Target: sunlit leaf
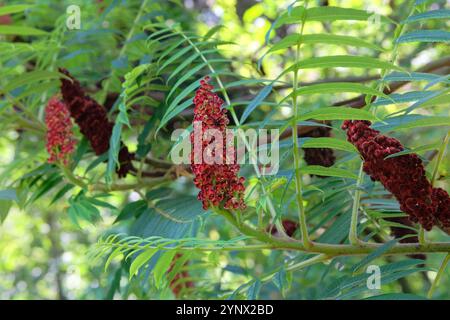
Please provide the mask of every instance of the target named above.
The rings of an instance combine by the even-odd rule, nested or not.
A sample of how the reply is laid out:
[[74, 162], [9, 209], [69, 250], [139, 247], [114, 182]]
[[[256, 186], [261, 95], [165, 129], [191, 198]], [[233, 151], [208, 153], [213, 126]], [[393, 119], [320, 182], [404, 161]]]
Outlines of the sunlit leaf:
[[297, 119], [297, 121], [313, 119], [320, 120], [370, 120], [375, 121], [379, 119], [371, 113], [367, 111], [362, 109], [358, 109], [343, 107], [325, 107], [300, 115]]
[[421, 127], [427, 127], [446, 126], [450, 126], [450, 117], [440, 116], [429, 116], [424, 118], [409, 122], [395, 127], [396, 130], [409, 129]]
[[450, 32], [442, 30], [417, 30], [401, 35], [397, 40], [398, 43], [417, 42], [450, 42]]
[[388, 70], [392, 69], [401, 71], [401, 68], [390, 63], [385, 61], [370, 57], [358, 56], [338, 55], [340, 56], [332, 56], [316, 57], [305, 59], [291, 66], [282, 72], [280, 76], [285, 74], [291, 72], [302, 69], [319, 68], [332, 68], [336, 67], [359, 68], [363, 68], [384, 69]]
[[304, 174], [312, 174], [322, 176], [326, 176], [337, 177], [346, 178], [357, 179], [357, 174], [347, 170], [331, 167], [326, 167], [314, 165], [309, 165], [311, 166], [305, 166], [300, 168], [300, 172]]
[[450, 10], [446, 9], [440, 9], [438, 10], [434, 10], [426, 12], [413, 15], [407, 18], [403, 23], [405, 23], [405, 24], [414, 22], [419, 21], [433, 19], [449, 19], [450, 17]]
[[130, 276], [130, 279], [134, 276], [143, 265], [148, 262], [153, 255], [158, 251], [156, 248], [147, 248], [135, 258], [131, 264], [129, 272]]
[[357, 152], [357, 150], [352, 144], [347, 141], [335, 138], [325, 137], [321, 137], [317, 138], [311, 138], [306, 140], [301, 146], [303, 148], [329, 148], [346, 151], [349, 152]]
[[30, 27], [22, 26], [1, 25], [0, 26], [0, 34], [7, 35], [29, 36], [44, 36], [49, 34], [45, 31], [41, 30]]

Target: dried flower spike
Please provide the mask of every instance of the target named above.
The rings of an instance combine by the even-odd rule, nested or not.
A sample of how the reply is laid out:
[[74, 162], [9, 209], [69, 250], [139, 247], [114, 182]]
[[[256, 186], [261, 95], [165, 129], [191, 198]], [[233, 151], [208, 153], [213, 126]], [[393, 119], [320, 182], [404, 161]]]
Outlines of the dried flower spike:
[[[333, 149], [327, 148], [304, 148], [304, 159], [308, 165], [318, 165], [326, 167], [330, 167], [334, 165], [336, 159], [334, 154]], [[331, 137], [331, 128], [327, 127], [318, 127], [303, 136], [306, 137], [318, 138], [321, 137]], [[323, 178], [323, 176], [317, 176]]]
[[100, 155], [106, 152], [109, 148], [109, 140], [112, 133], [113, 123], [109, 122], [106, 111], [102, 106], [88, 96], [86, 96], [84, 91], [81, 87], [79, 82], [72, 77], [67, 70], [60, 69], [61, 72], [72, 78], [72, 81], [65, 79], [61, 79], [61, 90], [64, 100], [68, 107], [73, 118], [80, 128], [80, 132], [88, 139], [96, 155]]
[[388, 156], [404, 150], [400, 142], [393, 138], [383, 135], [378, 131], [370, 128], [371, 123], [367, 121], [352, 121], [348, 120], [343, 123], [342, 129], [347, 130], [347, 140], [357, 147], [364, 160], [363, 170], [375, 181], [381, 182], [384, 187], [396, 197], [400, 204], [400, 209], [409, 215], [411, 221], [420, 223], [427, 230], [431, 230], [435, 224], [444, 229], [450, 228], [450, 199], [448, 193], [440, 188], [433, 188], [425, 175], [425, 169], [421, 160], [416, 154], [410, 154], [384, 159]]
[[[201, 86], [197, 91], [194, 100], [194, 132], [191, 133], [191, 142], [193, 146], [191, 156], [191, 168], [195, 176], [194, 183], [199, 190], [198, 199], [202, 201], [204, 210], [209, 209], [210, 203], [214, 206], [222, 206], [227, 209], [244, 209], [245, 205], [243, 199], [245, 188], [243, 182], [246, 180], [242, 177], [237, 177], [240, 167], [234, 160], [232, 164], [228, 164], [226, 160], [231, 155], [226, 153], [226, 129], [229, 122], [227, 115], [227, 110], [222, 108], [223, 100], [218, 97], [218, 95], [212, 92], [213, 86], [208, 84], [209, 78], [206, 78], [200, 81]], [[219, 142], [214, 140], [214, 137], [210, 140], [203, 138], [205, 132], [212, 129], [218, 130], [222, 139], [222, 144], [221, 153], [217, 155], [213, 150], [212, 157], [217, 156], [223, 160], [221, 164], [208, 164], [203, 161], [199, 163], [195, 160], [196, 144], [197, 139], [201, 141], [201, 150], [200, 154], [203, 155], [203, 151], [212, 143]], [[201, 124], [201, 129], [200, 133], [195, 131], [196, 124]]]
[[65, 104], [55, 97], [54, 97], [49, 100], [45, 110], [45, 122], [47, 127], [46, 142], [46, 146], [49, 156], [48, 162], [53, 163], [61, 161], [66, 165], [68, 164], [70, 155], [74, 150], [76, 142], [73, 136], [72, 129], [72, 123], [70, 118], [70, 114]]
[[[87, 138], [96, 155], [100, 155], [108, 151], [110, 138], [114, 124], [108, 120], [106, 109], [86, 94], [77, 80], [73, 78], [67, 70], [60, 68], [59, 71], [72, 79], [70, 80], [63, 78], [61, 80], [61, 90], [64, 100], [67, 105], [71, 115], [80, 128], [80, 132]], [[115, 170], [119, 177], [126, 177], [127, 173], [134, 168], [131, 161], [134, 159], [134, 154], [130, 153], [127, 148], [123, 144], [118, 155], [120, 166]]]
[[[188, 272], [189, 271], [183, 270], [176, 274], [170, 283], [169, 286], [176, 297], [178, 298], [182, 292], [183, 289], [192, 288], [194, 287], [194, 283], [192, 281], [188, 280], [190, 276]], [[177, 253], [173, 259], [167, 273], [170, 273], [173, 269], [178, 260], [182, 257], [182, 254], [178, 253]], [[187, 262], [186, 262], [183, 267], [187, 265]]]

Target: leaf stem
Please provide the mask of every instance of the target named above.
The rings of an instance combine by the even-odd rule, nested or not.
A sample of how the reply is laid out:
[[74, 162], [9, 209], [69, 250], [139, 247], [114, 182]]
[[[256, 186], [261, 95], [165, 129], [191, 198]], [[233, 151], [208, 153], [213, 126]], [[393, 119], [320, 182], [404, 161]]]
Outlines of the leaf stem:
[[428, 293], [427, 296], [428, 299], [432, 299], [433, 294], [435, 290], [439, 284], [441, 278], [450, 260], [450, 253], [446, 255], [446, 256], [442, 262], [435, 279], [434, 280]]
[[[301, 232], [303, 245], [307, 248], [311, 247], [312, 243], [309, 237], [303, 200], [302, 189], [302, 176], [300, 170], [300, 160], [298, 140], [298, 133], [297, 120], [299, 109], [297, 99], [297, 90], [299, 86], [298, 76], [298, 72], [297, 68], [294, 72], [292, 101], [293, 103], [293, 112], [294, 116], [291, 124], [292, 128], [293, 149], [294, 167], [295, 175], [296, 197], [298, 208], [298, 216]], [[305, 1], [305, 9], [302, 18], [302, 22], [296, 49], [296, 58], [295, 63], [298, 64], [300, 59], [301, 35], [302, 36], [305, 24], [306, 17], [307, 1]]]
[[157, 177], [159, 178], [144, 179], [146, 180], [139, 181], [135, 183], [125, 184], [113, 184], [109, 185], [109, 186], [103, 183], [98, 183], [92, 186], [92, 189], [96, 191], [102, 191], [106, 192], [111, 191], [119, 191], [132, 190], [142, 188], [147, 188], [154, 187], [161, 184], [165, 183], [169, 181], [169, 179], [165, 177]]
[[[431, 185], [434, 186], [436, 180], [438, 175], [440, 165], [442, 161], [445, 154], [446, 149], [450, 139], [450, 131], [448, 131], [439, 150], [435, 168], [434, 168], [431, 180]], [[419, 234], [418, 238], [420, 244], [424, 244], [427, 242], [425, 234], [425, 230], [420, 224], [419, 230]]]
[[349, 239], [350, 243], [354, 245], [358, 245], [362, 243], [361, 242], [358, 237], [358, 231], [357, 233], [358, 223], [358, 217], [360, 205], [361, 193], [361, 185], [364, 177], [363, 164], [362, 162], [361, 164], [357, 181], [356, 185], [356, 189], [354, 195], [352, 211], [351, 222], [349, 234]]
[[77, 178], [69, 168], [70, 167], [61, 164], [60, 166], [59, 166], [62, 171], [63, 172], [66, 179], [70, 182], [79, 187], [83, 189], [87, 189], [88, 187], [81, 179]]
[[[356, 187], [352, 211], [351, 224], [349, 234], [349, 240], [351, 244], [361, 244], [361, 242], [358, 238], [357, 234], [358, 214], [360, 206], [361, 192], [360, 186], [361, 186], [364, 177], [363, 166], [363, 162], [361, 165], [359, 175], [356, 183]], [[398, 43], [396, 40], [401, 36], [404, 31], [404, 24], [399, 24], [396, 28], [394, 32], [394, 46], [392, 50], [390, 61], [393, 65], [397, 59], [398, 53]], [[365, 100], [368, 105], [368, 110], [372, 109], [371, 108], [371, 103], [373, 95], [367, 95]], [[376, 86], [378, 91], [383, 91], [385, 86], [385, 82], [381, 82]], [[380, 78], [382, 81], [387, 72], [387, 69], [383, 69], [381, 72]], [[414, 11], [414, 5], [413, 8], [407, 17], [411, 16]], [[375, 114], [375, 110], [371, 111]]]
[[439, 151], [436, 164], [432, 175], [431, 184], [434, 185], [438, 176], [439, 168], [440, 165], [443, 159], [446, 152], [447, 147], [450, 139], [450, 130], [449, 130], [444, 138], [443, 142], [439, 150]]
[[418, 240], [420, 244], [424, 245], [426, 243], [425, 230], [421, 224], [419, 227], [418, 236]]
[[297, 263], [287, 267], [286, 270], [287, 271], [295, 271], [314, 264], [320, 262], [328, 260], [330, 258], [325, 254], [320, 254], [311, 258]]
[[[142, 15], [143, 11], [147, 4], [148, 0], [144, 0], [141, 5], [133, 23], [126, 37], [122, 47], [119, 53], [117, 58], [121, 58], [125, 52], [128, 43], [132, 36], [133, 36], [136, 26]], [[98, 102], [102, 104], [105, 102], [109, 89], [111, 82], [111, 78], [113, 75], [113, 70], [111, 70], [110, 74], [105, 83], [103, 87], [103, 90], [101, 96], [98, 100], [100, 101]]]

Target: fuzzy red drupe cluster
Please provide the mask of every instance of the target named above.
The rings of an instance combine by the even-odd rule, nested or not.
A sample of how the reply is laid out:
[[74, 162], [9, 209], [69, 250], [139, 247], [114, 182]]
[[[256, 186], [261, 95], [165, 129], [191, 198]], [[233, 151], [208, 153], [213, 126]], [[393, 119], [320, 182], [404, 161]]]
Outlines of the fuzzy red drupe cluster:
[[[233, 161], [232, 165], [226, 162], [226, 157], [231, 155], [226, 155], [226, 129], [229, 122], [226, 109], [222, 108], [223, 100], [216, 94], [212, 92], [213, 86], [208, 84], [209, 78], [207, 77], [200, 81], [201, 86], [197, 91], [194, 100], [194, 127], [196, 123], [201, 124], [201, 133], [194, 130], [191, 134], [192, 151], [191, 156], [191, 168], [195, 176], [194, 183], [199, 190], [198, 199], [202, 201], [204, 210], [208, 209], [211, 204], [215, 206], [222, 206], [227, 209], [244, 209], [245, 205], [243, 200], [243, 196], [245, 189], [243, 183], [245, 179], [237, 175], [241, 167]], [[201, 156], [206, 148], [215, 142], [214, 137], [207, 139], [203, 138], [206, 131], [213, 129], [218, 130], [223, 138], [221, 152], [219, 155], [212, 152], [212, 158], [217, 156], [224, 161], [218, 163], [208, 164], [202, 161], [198, 164], [195, 160], [195, 134], [200, 134], [201, 142]]]
[[[305, 160], [308, 165], [318, 165], [328, 167], [334, 165], [336, 159], [333, 152], [333, 149], [327, 148], [305, 148], [304, 151], [304, 156]], [[303, 136], [306, 137], [317, 138], [324, 137], [330, 137], [332, 128], [327, 127], [318, 127]]]
[[[63, 78], [61, 80], [61, 91], [64, 101], [68, 107], [71, 115], [80, 128], [80, 132], [86, 137], [90, 144], [96, 155], [100, 155], [108, 151], [113, 128], [114, 124], [108, 120], [106, 109], [86, 94], [78, 81], [72, 77], [67, 70], [61, 68], [58, 70], [72, 79], [70, 80]], [[132, 162], [134, 155], [128, 151], [127, 147], [122, 145], [118, 157], [120, 165], [116, 170], [119, 177], [125, 177], [129, 171], [133, 168]]]
[[[171, 281], [169, 286], [176, 297], [180, 297], [180, 293], [181, 294], [183, 289], [192, 288], [194, 288], [194, 284], [192, 281], [188, 280], [190, 276], [187, 270], [182, 270], [181, 271], [177, 273]], [[168, 274], [172, 271], [176, 264], [179, 258], [180, 260], [183, 254], [177, 253], [173, 259], [169, 268], [167, 272]], [[187, 265], [187, 261], [182, 268], [181, 266], [181, 270], [186, 265]]]
[[46, 146], [49, 156], [48, 163], [54, 163], [61, 160], [66, 166], [68, 164], [70, 155], [74, 150], [76, 142], [73, 136], [72, 129], [72, 124], [69, 111], [64, 103], [57, 98], [55, 96], [49, 100], [45, 110], [45, 122], [47, 127], [46, 142]]
[[[318, 165], [326, 167], [330, 167], [334, 165], [336, 158], [334, 154], [333, 149], [327, 148], [304, 148], [304, 156], [305, 162], [309, 165]], [[324, 137], [330, 137], [332, 128], [328, 127], [318, 127], [303, 136], [305, 137], [317, 138]], [[322, 176], [318, 177], [326, 178]]]
[[364, 171], [375, 181], [381, 182], [384, 187], [396, 197], [400, 204], [400, 209], [409, 215], [411, 221], [420, 223], [427, 230], [431, 230], [433, 226], [437, 225], [445, 230], [450, 229], [450, 198], [447, 192], [440, 188], [434, 188], [425, 175], [425, 169], [421, 160], [416, 154], [410, 154], [384, 159], [388, 156], [404, 150], [400, 142], [393, 138], [383, 135], [378, 131], [371, 128], [369, 121], [354, 121], [348, 120], [343, 123], [342, 129], [347, 130], [347, 140], [357, 147], [364, 160]]
[[100, 155], [106, 152], [109, 148], [109, 140], [112, 133], [113, 123], [108, 121], [106, 110], [94, 100], [87, 96], [77, 80], [76, 80], [64, 69], [60, 69], [60, 71], [70, 77], [71, 77], [72, 81], [65, 79], [61, 79], [61, 92], [73, 118], [80, 128], [81, 133], [88, 139], [96, 155]]

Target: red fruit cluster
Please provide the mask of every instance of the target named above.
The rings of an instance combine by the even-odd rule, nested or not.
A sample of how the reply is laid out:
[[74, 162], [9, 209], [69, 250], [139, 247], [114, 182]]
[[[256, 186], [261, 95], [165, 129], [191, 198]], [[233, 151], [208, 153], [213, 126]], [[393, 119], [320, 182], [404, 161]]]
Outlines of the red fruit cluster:
[[64, 103], [57, 98], [54, 97], [49, 100], [45, 110], [45, 122], [47, 127], [46, 142], [46, 146], [49, 156], [48, 163], [54, 163], [61, 160], [66, 166], [68, 164], [70, 155], [74, 150], [76, 141], [73, 137], [72, 128], [72, 124], [69, 111]]
[[208, 84], [209, 78], [207, 77], [200, 81], [201, 86], [197, 91], [194, 100], [194, 125], [201, 123], [202, 127], [202, 131], [196, 134], [201, 134], [201, 139], [202, 143], [201, 148], [201, 156], [206, 148], [215, 142], [214, 137], [207, 139], [203, 138], [204, 134], [207, 130], [215, 129], [219, 131], [223, 139], [222, 144], [221, 154], [216, 155], [214, 150], [212, 153], [213, 158], [217, 156], [222, 159], [221, 163], [207, 164], [202, 161], [196, 164], [195, 157], [195, 129], [191, 136], [192, 149], [191, 158], [191, 168], [195, 176], [194, 183], [199, 190], [198, 199], [202, 201], [204, 210], [208, 209], [211, 204], [214, 206], [222, 206], [227, 209], [244, 209], [245, 205], [243, 199], [243, 194], [245, 190], [243, 183], [246, 180], [242, 177], [238, 177], [240, 166], [233, 161], [232, 165], [227, 163], [226, 158], [231, 156], [226, 154], [226, 128], [229, 122], [227, 115], [227, 110], [222, 108], [223, 100], [218, 97], [218, 95], [212, 92], [213, 86]]
[[444, 189], [440, 188], [433, 188], [432, 193], [432, 198], [437, 207], [436, 212], [437, 223], [441, 229], [445, 231], [450, 235], [450, 197], [448, 193]]
[[135, 170], [135, 168], [132, 163], [132, 160], [134, 160], [134, 154], [129, 152], [128, 148], [124, 145], [122, 144], [118, 154], [118, 158], [119, 166], [116, 168], [116, 172], [119, 178], [126, 177], [127, 173], [131, 171]]
[[[108, 151], [110, 139], [114, 124], [108, 120], [107, 113], [104, 107], [99, 104], [85, 93], [79, 82], [71, 76], [67, 70], [60, 68], [59, 71], [72, 79], [61, 78], [61, 91], [64, 100], [69, 109], [71, 115], [80, 128], [80, 132], [87, 138], [96, 155], [100, 155]], [[133, 168], [131, 161], [135, 156], [128, 151], [127, 146], [122, 146], [118, 156], [120, 166], [116, 170], [119, 177], [125, 177], [129, 171]]]
[[[326, 167], [330, 167], [334, 164], [336, 159], [334, 155], [333, 150], [329, 148], [304, 148], [304, 159], [308, 165], [318, 165]], [[318, 127], [303, 136], [305, 137], [310, 137], [314, 138], [323, 137], [331, 137], [331, 128], [327, 127]]]
[[70, 75], [68, 71], [64, 69], [60, 69], [60, 71], [71, 78], [71, 80], [64, 78], [61, 79], [61, 90], [64, 100], [68, 106], [71, 114], [77, 124], [79, 125], [81, 133], [88, 139], [96, 155], [100, 155], [106, 152], [109, 148], [109, 140], [112, 133], [113, 123], [109, 122], [107, 117], [107, 113], [105, 109], [93, 99], [86, 95], [79, 82]]
[[[289, 219], [283, 219], [282, 221], [282, 225], [284, 229], [286, 234], [290, 237], [292, 237], [296, 231], [298, 229], [299, 225], [298, 223]], [[273, 235], [277, 236], [279, 232], [278, 231], [276, 227], [276, 226], [271, 224], [271, 225], [268, 226], [267, 231], [268, 231]]]
[[[8, 25], [12, 24], [12, 20], [11, 15], [7, 14], [8, 15], [0, 15], [0, 25]], [[4, 6], [2, 5], [4, 4], [0, 3], [0, 7]]]
[[450, 228], [450, 199], [448, 193], [440, 188], [433, 188], [425, 175], [425, 169], [421, 160], [416, 154], [410, 154], [384, 159], [388, 156], [404, 150], [400, 142], [393, 138], [381, 135], [379, 131], [370, 128], [371, 122], [358, 120], [354, 121], [348, 120], [343, 123], [342, 129], [347, 130], [347, 140], [357, 147], [364, 160], [364, 171], [375, 181], [380, 181], [386, 189], [394, 195], [400, 204], [400, 209], [409, 215], [411, 221], [418, 222], [427, 230], [431, 230], [434, 224], [444, 228]]
[[[188, 280], [183, 280], [189, 278], [189, 273], [185, 270], [183, 270], [175, 275], [175, 276], [172, 280], [169, 286], [176, 297], [179, 297], [182, 290], [187, 288], [191, 288], [195, 287], [193, 282]], [[170, 273], [173, 269], [175, 265], [176, 261], [182, 257], [182, 254], [178, 253], [177, 253], [173, 259], [169, 268], [168, 273]]]

